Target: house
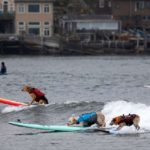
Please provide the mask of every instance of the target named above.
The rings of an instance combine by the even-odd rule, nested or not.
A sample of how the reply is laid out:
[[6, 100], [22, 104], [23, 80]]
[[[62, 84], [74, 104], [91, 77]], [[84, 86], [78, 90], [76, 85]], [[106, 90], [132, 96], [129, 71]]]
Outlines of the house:
[[44, 37], [51, 37], [53, 34], [53, 1], [55, 0], [14, 0], [15, 4], [15, 25], [16, 33], [19, 35], [24, 35], [22, 34], [30, 35], [34, 35]]
[[111, 31], [118, 32], [120, 29], [120, 22], [111, 18], [113, 17], [110, 15], [81, 15], [79, 16], [71, 16], [73, 17], [66, 16], [60, 20], [60, 24], [61, 28], [64, 33], [73, 32], [75, 33], [85, 31], [85, 32], [87, 31], [88, 32], [92, 30], [93, 31]]
[[87, 2], [91, 9], [97, 14], [107, 14], [112, 15], [114, 19], [119, 20], [122, 22], [122, 28], [140, 27], [147, 29], [150, 29], [150, 1], [148, 0], [93, 0]]
[[122, 22], [123, 27], [127, 28], [128, 27], [141, 27], [146, 29], [150, 28], [150, 1], [148, 0], [113, 0], [112, 6], [112, 10], [114, 18], [117, 19], [121, 20]]
[[15, 11], [14, 4], [14, 0], [0, 0], [0, 33], [6, 34], [7, 33], [14, 33], [14, 9]]
[[89, 10], [90, 8], [92, 12], [98, 15], [112, 15], [112, 0], [90, 0], [86, 1], [86, 0], [85, 1], [89, 7]]

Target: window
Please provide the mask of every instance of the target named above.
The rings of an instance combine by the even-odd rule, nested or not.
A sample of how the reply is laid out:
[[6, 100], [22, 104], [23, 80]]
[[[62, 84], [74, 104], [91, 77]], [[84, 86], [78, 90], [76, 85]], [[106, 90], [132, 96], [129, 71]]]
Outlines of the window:
[[142, 19], [146, 21], [150, 20], [150, 16], [146, 15], [147, 16], [143, 16]]
[[47, 4], [45, 4], [44, 7], [44, 11], [45, 13], [49, 13], [50, 9], [49, 5]]
[[44, 36], [49, 36], [50, 34], [50, 25], [49, 27], [50, 23], [48, 21], [46, 22], [44, 22]]
[[44, 29], [44, 36], [49, 36], [50, 34], [50, 33], [49, 29]]
[[19, 31], [25, 31], [25, 22], [20, 22], [18, 23], [19, 29]]
[[12, 4], [10, 4], [10, 12], [13, 12], [14, 10], [14, 5]]
[[135, 2], [135, 11], [142, 10], [144, 9], [144, 1], [139, 1]]
[[5, 1], [3, 3], [3, 10], [4, 12], [8, 12], [8, 3], [9, 2]]
[[30, 25], [33, 26], [34, 25], [35, 26], [39, 26], [41, 24], [38, 22], [29, 22], [29, 27]]
[[150, 8], [150, 2], [147, 2], [147, 8]]
[[28, 5], [28, 12], [32, 13], [36, 13], [40, 12], [40, 5], [38, 4], [32, 4]]
[[111, 1], [108, 1], [108, 7], [112, 7], [112, 5]]
[[118, 9], [120, 8], [120, 4], [118, 3], [117, 2], [115, 8]]
[[49, 26], [49, 22], [44, 22], [44, 26]]
[[29, 22], [28, 27], [28, 32], [29, 34], [40, 35], [40, 22]]
[[19, 14], [20, 13], [24, 13], [25, 12], [25, 8], [24, 4], [19, 4], [18, 9]]
[[40, 35], [40, 29], [38, 28], [29, 28], [28, 33], [31, 34], [36, 35]]
[[129, 19], [129, 16], [121, 16], [120, 19], [124, 21]]
[[1, 3], [0, 2], [0, 11], [3, 7]]
[[19, 25], [24, 25], [24, 22], [19, 22]]
[[100, 8], [104, 8], [104, 0], [99, 0], [99, 6]]

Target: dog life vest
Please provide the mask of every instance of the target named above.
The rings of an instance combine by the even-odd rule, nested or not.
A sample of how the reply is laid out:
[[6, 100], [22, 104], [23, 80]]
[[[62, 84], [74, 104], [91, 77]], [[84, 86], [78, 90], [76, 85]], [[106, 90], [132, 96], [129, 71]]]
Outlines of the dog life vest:
[[80, 124], [82, 122], [87, 122], [87, 123], [89, 126], [96, 123], [97, 121], [97, 116], [96, 112], [90, 112], [92, 113], [88, 113], [80, 115], [78, 119], [77, 120], [77, 124]]
[[133, 125], [133, 121], [136, 116], [137, 118], [137, 115], [135, 114], [130, 114], [126, 116], [121, 116], [121, 118], [120, 123], [124, 123], [122, 122], [126, 123], [127, 126], [129, 126]]
[[38, 97], [36, 98], [40, 98], [46, 95], [39, 90], [40, 89], [34, 88], [33, 89], [31, 93], [33, 93]]

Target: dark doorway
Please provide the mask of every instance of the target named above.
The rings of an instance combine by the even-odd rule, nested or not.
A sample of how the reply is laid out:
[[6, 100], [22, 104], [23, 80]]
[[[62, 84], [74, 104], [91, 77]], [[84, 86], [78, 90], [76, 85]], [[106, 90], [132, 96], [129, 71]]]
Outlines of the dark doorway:
[[0, 33], [14, 33], [14, 25], [13, 21], [9, 20], [0, 20]]

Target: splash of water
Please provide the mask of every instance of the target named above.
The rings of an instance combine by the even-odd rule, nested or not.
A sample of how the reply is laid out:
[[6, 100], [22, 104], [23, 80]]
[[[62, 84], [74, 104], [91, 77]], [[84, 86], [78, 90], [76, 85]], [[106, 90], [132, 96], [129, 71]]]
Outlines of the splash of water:
[[17, 112], [24, 110], [30, 109], [34, 107], [38, 107], [36, 105], [32, 105], [30, 106], [19, 106], [21, 107], [9, 106], [5, 107], [1, 112], [1, 113], [5, 114], [3, 113]]
[[[113, 118], [120, 115], [128, 115], [129, 113], [132, 114], [136, 114], [140, 116], [140, 128], [141, 126], [140, 132], [142, 132], [142, 130], [146, 131], [150, 131], [150, 106], [146, 105], [147, 104], [137, 103], [129, 102], [121, 100], [119, 101], [113, 101], [106, 104], [102, 110], [102, 111], [105, 115], [106, 119], [106, 123], [108, 127], [109, 125], [109, 124], [112, 119]], [[121, 129], [123, 133], [126, 132], [124, 133], [129, 133], [136, 132], [136, 130], [133, 126], [131, 127], [125, 127], [122, 129]]]

